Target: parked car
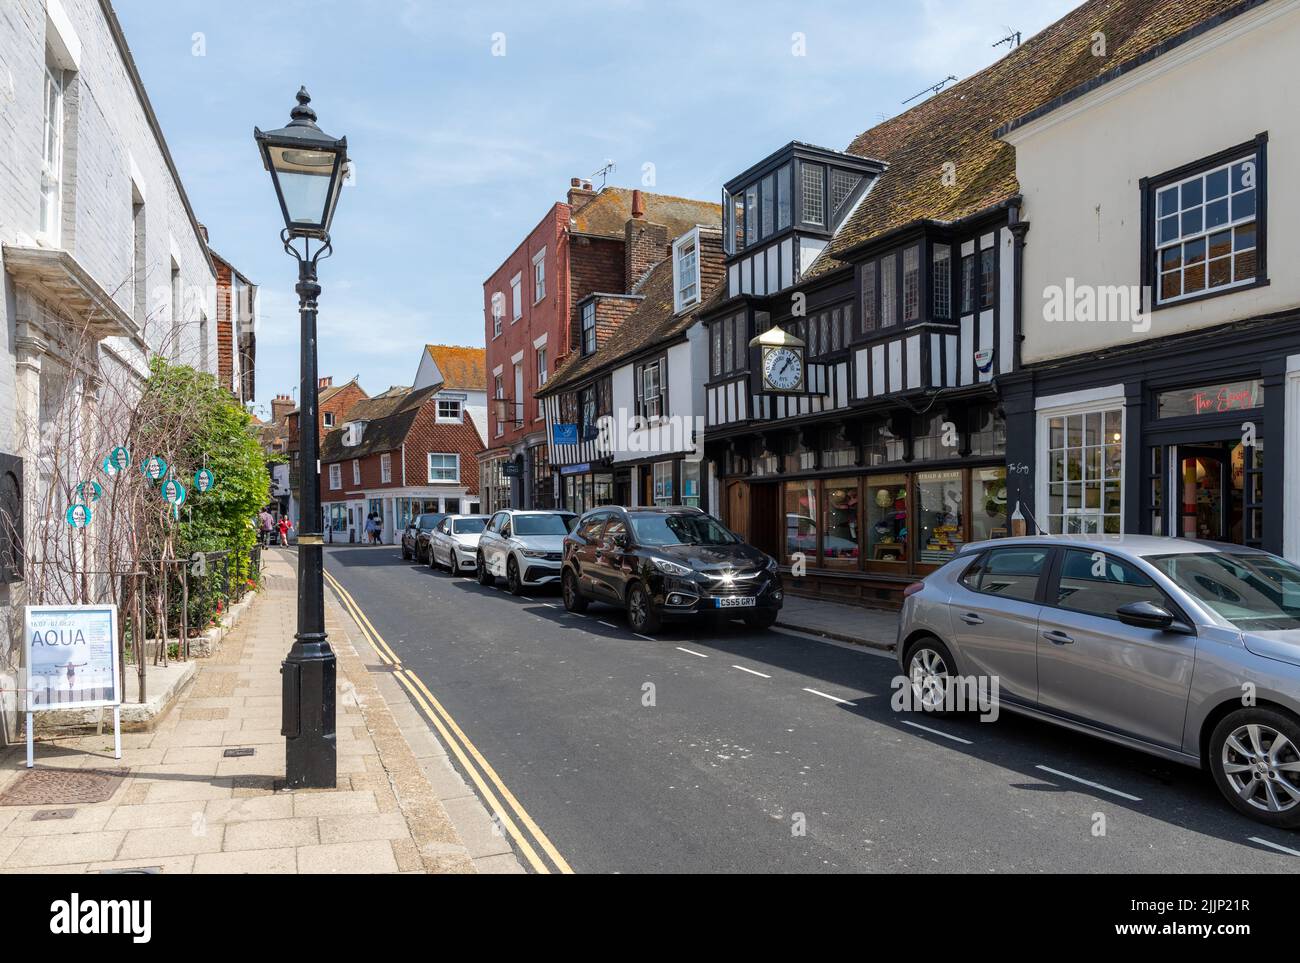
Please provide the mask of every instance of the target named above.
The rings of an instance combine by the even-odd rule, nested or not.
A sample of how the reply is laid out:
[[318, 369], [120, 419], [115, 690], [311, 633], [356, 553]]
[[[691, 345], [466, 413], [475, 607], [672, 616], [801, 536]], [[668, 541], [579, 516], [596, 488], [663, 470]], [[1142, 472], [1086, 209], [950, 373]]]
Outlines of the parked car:
[[427, 513], [413, 516], [403, 531], [401, 538], [401, 555], [403, 560], [413, 560], [423, 563], [427, 557], [428, 534], [447, 513]]
[[446, 567], [452, 573], [476, 569], [479, 540], [490, 517], [483, 515], [449, 515], [440, 520], [431, 533], [429, 540], [429, 563], [432, 568]]
[[1238, 546], [1177, 538], [1125, 535], [1011, 538], [970, 545], [938, 571], [905, 589], [898, 639], [898, 659], [917, 701], [936, 706], [954, 676], [999, 677], [1001, 707], [1188, 765], [1209, 769], [1221, 792], [1238, 811], [1275, 827], [1300, 828], [1300, 567], [1265, 552]]
[[521, 594], [526, 587], [541, 586], [559, 581], [561, 569], [563, 542], [576, 517], [573, 512], [502, 510], [494, 514], [480, 537], [476, 560], [478, 579], [481, 585], [492, 586], [497, 577], [505, 577], [511, 594]]
[[696, 508], [632, 508], [604, 507], [585, 513], [564, 543], [563, 597], [568, 611], [582, 612], [592, 600], [625, 607], [630, 627], [639, 634], [658, 631], [663, 619], [702, 614], [743, 618], [750, 627], [766, 629], [775, 622], [784, 597], [777, 561], [744, 541], [711, 516]]

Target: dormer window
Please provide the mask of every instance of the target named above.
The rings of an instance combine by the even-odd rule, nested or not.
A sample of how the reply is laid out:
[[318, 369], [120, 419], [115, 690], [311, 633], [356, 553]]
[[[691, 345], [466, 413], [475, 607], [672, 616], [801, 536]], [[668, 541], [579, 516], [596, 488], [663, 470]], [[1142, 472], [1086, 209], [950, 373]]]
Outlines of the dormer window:
[[583, 355], [590, 355], [596, 351], [596, 325], [595, 302], [591, 301], [583, 306], [581, 323], [582, 351]]
[[674, 305], [677, 313], [700, 301], [698, 251], [698, 230], [694, 230], [678, 239], [673, 246]]

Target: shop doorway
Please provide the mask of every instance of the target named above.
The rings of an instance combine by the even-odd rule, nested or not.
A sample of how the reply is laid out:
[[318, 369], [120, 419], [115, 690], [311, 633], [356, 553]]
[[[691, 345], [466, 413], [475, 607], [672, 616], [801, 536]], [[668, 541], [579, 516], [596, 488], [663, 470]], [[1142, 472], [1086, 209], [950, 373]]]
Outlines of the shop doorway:
[[1263, 453], [1260, 444], [1246, 445], [1239, 440], [1166, 446], [1170, 474], [1172, 523], [1169, 530], [1174, 536], [1255, 546], [1262, 543], [1263, 507]]

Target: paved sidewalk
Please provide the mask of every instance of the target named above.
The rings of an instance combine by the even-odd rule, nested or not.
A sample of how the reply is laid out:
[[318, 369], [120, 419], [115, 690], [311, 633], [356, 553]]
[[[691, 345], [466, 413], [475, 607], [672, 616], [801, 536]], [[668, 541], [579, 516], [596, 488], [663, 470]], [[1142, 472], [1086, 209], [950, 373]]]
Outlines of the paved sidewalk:
[[[78, 802], [74, 796], [51, 797], [41, 805], [0, 806], [0, 872], [94, 872], [146, 867], [165, 873], [387, 873], [520, 871], [512, 855], [475, 860], [424, 773], [428, 758], [418, 759], [351, 641], [356, 631], [331, 597], [327, 603], [327, 628], [338, 657], [338, 787], [334, 790], [283, 790], [284, 740], [280, 733], [280, 663], [292, 643], [296, 610], [294, 572], [285, 554], [266, 552], [265, 589], [213, 658], [202, 661], [196, 678], [153, 732], [123, 733], [123, 759], [112, 758], [112, 733], [44, 739], [36, 744], [36, 771], [64, 771], [64, 794], [95, 771], [117, 771], [121, 777], [103, 802]], [[23, 746], [0, 749], [0, 795], [18, 787], [26, 771]], [[225, 749], [253, 749], [253, 755], [226, 757]]]
[[894, 611], [868, 608], [823, 600], [803, 598], [786, 593], [777, 625], [834, 639], [880, 649], [891, 649], [895, 646], [898, 624], [898, 613]]

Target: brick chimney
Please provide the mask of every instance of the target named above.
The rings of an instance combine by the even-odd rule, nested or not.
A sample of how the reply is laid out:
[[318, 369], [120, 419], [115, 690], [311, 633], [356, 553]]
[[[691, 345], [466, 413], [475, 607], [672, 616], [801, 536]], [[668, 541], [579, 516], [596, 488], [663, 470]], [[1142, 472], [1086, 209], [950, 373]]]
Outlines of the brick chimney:
[[293, 400], [289, 395], [279, 394], [273, 398], [271, 403], [272, 421], [279, 422], [296, 406]]
[[574, 214], [596, 196], [596, 192], [593, 190], [591, 182], [574, 176], [571, 180], [567, 196], [567, 202]]
[[332, 376], [323, 376], [318, 378], [318, 390], [323, 390], [332, 386]]
[[657, 263], [665, 258], [669, 251], [668, 227], [647, 221], [645, 217], [645, 204], [643, 194], [638, 190], [632, 190], [631, 216], [625, 225], [625, 263], [624, 292], [631, 292], [635, 284]]

